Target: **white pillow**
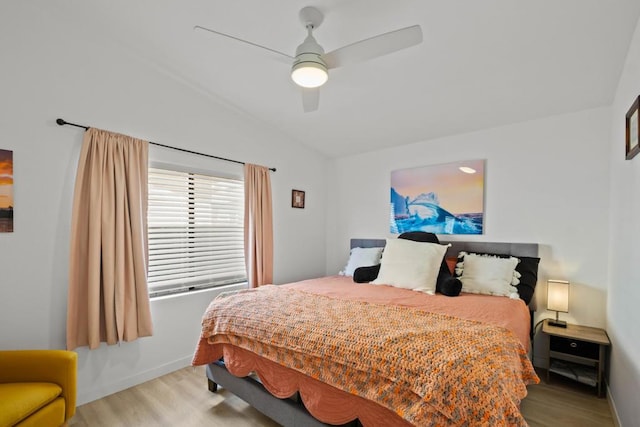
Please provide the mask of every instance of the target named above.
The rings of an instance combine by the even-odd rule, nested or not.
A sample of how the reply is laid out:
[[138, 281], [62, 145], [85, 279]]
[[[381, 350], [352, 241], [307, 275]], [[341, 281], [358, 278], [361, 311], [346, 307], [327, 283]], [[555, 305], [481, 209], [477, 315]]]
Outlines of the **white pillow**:
[[462, 283], [462, 292], [503, 296], [507, 296], [514, 299], [520, 298], [516, 286], [519, 282], [518, 278], [519, 274], [515, 269], [520, 260], [514, 257], [502, 258], [490, 255], [478, 254], [471, 254], [464, 252], [460, 252], [459, 257], [464, 260], [456, 265], [456, 273]]
[[402, 288], [411, 289], [429, 294], [435, 294], [437, 276], [448, 245], [442, 245], [433, 243], [419, 242], [403, 239], [387, 239], [378, 277], [371, 284], [384, 284]]
[[376, 265], [380, 263], [380, 260], [383, 249], [382, 247], [376, 247], [368, 248], [356, 247], [351, 250], [349, 259], [347, 264], [343, 270], [338, 274], [348, 276], [352, 276], [356, 268], [360, 267]]

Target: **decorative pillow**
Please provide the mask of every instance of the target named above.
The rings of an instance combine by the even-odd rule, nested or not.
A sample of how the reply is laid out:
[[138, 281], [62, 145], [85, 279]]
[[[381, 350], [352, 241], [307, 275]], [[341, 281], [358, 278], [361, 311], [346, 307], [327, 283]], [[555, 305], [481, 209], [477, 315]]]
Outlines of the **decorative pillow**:
[[516, 272], [515, 268], [519, 262], [519, 258], [511, 257], [505, 258], [489, 255], [470, 254], [465, 252], [460, 252], [459, 257], [463, 259], [456, 265], [456, 274], [462, 283], [462, 292], [506, 296], [515, 299], [519, 298], [516, 286], [519, 282], [520, 273]]
[[452, 296], [457, 296], [460, 294], [462, 287], [461, 281], [457, 278], [454, 277], [450, 277], [444, 281], [441, 288], [441, 293], [444, 295], [454, 297]]
[[[419, 231], [413, 231], [411, 232], [404, 232], [397, 237], [400, 239], [406, 239], [418, 242], [426, 242], [440, 244], [438, 237], [434, 233]], [[441, 289], [443, 283], [452, 276], [451, 271], [452, 271], [449, 267], [446, 260], [443, 258], [438, 275], [436, 285], [436, 292], [442, 292]]]
[[[380, 265], [369, 267], [361, 267], [354, 272], [353, 276], [356, 283], [368, 283], [374, 281], [379, 273]], [[404, 232], [397, 237], [400, 239], [405, 239], [419, 242], [440, 243], [436, 235], [432, 233], [420, 231], [415, 231], [411, 232]], [[443, 261], [440, 267], [436, 284], [436, 292], [441, 292], [441, 286], [443, 282], [451, 277], [457, 261], [457, 258], [453, 258], [453, 264], [449, 265], [449, 259]]]
[[516, 267], [516, 271], [520, 274], [519, 283], [517, 286], [519, 296], [528, 306], [532, 299], [537, 282], [537, 275], [540, 258], [534, 257], [518, 257], [520, 261]]
[[357, 283], [368, 283], [374, 281], [377, 277], [379, 273], [380, 269], [380, 264], [372, 266], [367, 266], [356, 268], [353, 275], [353, 281]]
[[[529, 306], [536, 288], [537, 280], [538, 266], [541, 258], [520, 256], [516, 258], [520, 260], [516, 267], [516, 272], [520, 274], [519, 282], [516, 286], [518, 290], [519, 297]], [[476, 255], [488, 255], [503, 258], [509, 258], [511, 255], [488, 253], [473, 253]], [[462, 262], [462, 259], [458, 259], [457, 262]]]
[[347, 264], [343, 270], [338, 274], [348, 276], [353, 276], [355, 269], [359, 267], [376, 265], [380, 263], [380, 260], [383, 249], [382, 247], [365, 248], [359, 247], [351, 248], [350, 256]]
[[431, 294], [435, 293], [438, 274], [445, 253], [448, 246], [433, 243], [419, 242], [403, 239], [387, 239], [379, 274], [372, 284], [383, 284], [410, 289]]

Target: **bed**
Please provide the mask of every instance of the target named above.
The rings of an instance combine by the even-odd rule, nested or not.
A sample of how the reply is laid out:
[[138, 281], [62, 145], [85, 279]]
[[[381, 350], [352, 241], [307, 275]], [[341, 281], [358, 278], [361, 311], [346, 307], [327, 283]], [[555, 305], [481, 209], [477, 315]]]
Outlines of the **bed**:
[[[285, 285], [261, 287], [257, 290], [224, 295], [214, 300], [203, 317], [203, 331], [193, 359], [193, 365], [206, 365], [210, 391], [215, 391], [220, 384], [284, 426], [342, 425], [387, 426], [433, 425], [508, 425], [527, 425], [519, 412], [519, 403], [526, 394], [526, 385], [539, 381], [528, 358], [531, 310], [521, 299], [466, 293], [454, 298], [390, 286], [356, 283], [349, 276], [332, 276]], [[454, 260], [460, 252], [487, 253], [518, 257], [537, 257], [538, 244], [469, 242], [441, 242], [450, 245], [444, 258]], [[383, 247], [388, 241], [380, 239], [351, 239], [351, 248]]]

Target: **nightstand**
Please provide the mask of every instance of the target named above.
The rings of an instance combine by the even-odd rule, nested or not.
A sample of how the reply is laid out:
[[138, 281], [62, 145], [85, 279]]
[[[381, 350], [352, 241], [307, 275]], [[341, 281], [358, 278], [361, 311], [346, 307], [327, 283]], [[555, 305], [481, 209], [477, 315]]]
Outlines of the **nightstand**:
[[549, 343], [547, 381], [549, 381], [549, 373], [552, 372], [592, 386], [597, 387], [598, 396], [603, 398], [604, 392], [603, 384], [604, 378], [604, 368], [606, 360], [606, 347], [610, 346], [610, 341], [604, 329], [568, 324], [566, 328], [552, 326], [548, 324], [549, 319], [545, 319], [541, 331], [549, 336]]

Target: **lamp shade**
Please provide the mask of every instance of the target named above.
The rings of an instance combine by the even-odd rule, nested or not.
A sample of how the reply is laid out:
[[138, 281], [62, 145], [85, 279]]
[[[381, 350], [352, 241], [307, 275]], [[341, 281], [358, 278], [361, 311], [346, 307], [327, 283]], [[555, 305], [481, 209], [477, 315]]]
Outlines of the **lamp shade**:
[[569, 312], [569, 282], [560, 280], [547, 280], [547, 309], [551, 311], [562, 312]]

